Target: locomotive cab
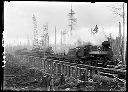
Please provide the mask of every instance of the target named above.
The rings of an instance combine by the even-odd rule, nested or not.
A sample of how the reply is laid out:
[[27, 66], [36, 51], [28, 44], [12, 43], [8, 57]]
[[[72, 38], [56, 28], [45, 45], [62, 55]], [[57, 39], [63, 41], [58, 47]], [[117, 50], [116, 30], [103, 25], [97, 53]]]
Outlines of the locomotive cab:
[[113, 52], [110, 46], [110, 42], [108, 41], [104, 41], [102, 44], [104, 50], [107, 51], [107, 56], [105, 57], [109, 60], [112, 60], [113, 58]]
[[106, 41], [102, 42], [102, 44], [103, 50], [108, 51], [106, 50], [110, 49], [110, 42], [109, 41]]

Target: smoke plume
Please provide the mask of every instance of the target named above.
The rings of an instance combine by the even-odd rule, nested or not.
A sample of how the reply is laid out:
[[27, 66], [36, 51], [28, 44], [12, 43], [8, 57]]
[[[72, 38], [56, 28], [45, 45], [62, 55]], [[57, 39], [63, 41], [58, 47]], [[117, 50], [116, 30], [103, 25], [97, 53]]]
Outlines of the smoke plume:
[[107, 37], [106, 39], [105, 34], [103, 30], [101, 29], [97, 30], [99, 31], [93, 35], [92, 33], [91, 35], [91, 29], [86, 28], [82, 28], [78, 30], [73, 30], [73, 33], [72, 37], [68, 37], [71, 39], [67, 41], [69, 42], [68, 43], [72, 44], [77, 43], [78, 40], [82, 41], [80, 42], [88, 43], [89, 42], [93, 45], [101, 45], [103, 41], [107, 40]]

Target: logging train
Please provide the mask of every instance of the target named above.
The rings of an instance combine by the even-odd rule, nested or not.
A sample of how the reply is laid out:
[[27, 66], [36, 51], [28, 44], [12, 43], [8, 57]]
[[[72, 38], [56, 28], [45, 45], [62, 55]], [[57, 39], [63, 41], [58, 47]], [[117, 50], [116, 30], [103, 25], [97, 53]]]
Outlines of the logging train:
[[70, 61], [70, 62], [74, 62], [77, 63], [75, 62], [82, 64], [80, 63], [84, 64], [87, 64], [96, 66], [100, 65], [104, 67], [106, 67], [108, 65], [115, 65], [115, 62], [113, 60], [113, 52], [111, 48], [110, 47], [110, 42], [106, 41], [104, 41], [103, 43], [102, 41], [102, 46], [101, 46], [85, 45], [76, 47], [76, 48], [69, 49], [68, 53], [66, 55], [62, 56], [64, 60], [65, 59], [66, 59]]
[[111, 63], [111, 64], [113, 63], [114, 65], [113, 60], [113, 53], [111, 48], [110, 47], [110, 42], [106, 41], [104, 41], [103, 43], [102, 41], [102, 46], [98, 46], [88, 45], [79, 46], [73, 49], [70, 49], [67, 55], [68, 58], [76, 58], [82, 61], [80, 62], [82, 63], [94, 65], [96, 66], [100, 64], [105, 67], [109, 64]]
[[99, 65], [103, 67], [106, 67], [108, 65], [115, 65], [118, 63], [114, 61], [113, 60], [113, 52], [111, 48], [110, 47], [110, 42], [108, 41], [104, 41], [101, 46], [87, 45], [78, 46], [78, 47], [70, 49], [69, 50], [67, 54], [59, 55], [61, 54], [55, 54], [52, 49], [52, 47], [46, 48], [48, 49], [43, 50], [39, 51], [41, 50], [36, 51], [38, 50], [33, 50], [37, 52], [33, 52], [33, 54], [40, 57], [44, 57], [45, 55], [45, 57], [54, 59], [63, 60], [66, 62], [66, 61], [80, 64], [87, 64], [95, 66], [99, 66]]

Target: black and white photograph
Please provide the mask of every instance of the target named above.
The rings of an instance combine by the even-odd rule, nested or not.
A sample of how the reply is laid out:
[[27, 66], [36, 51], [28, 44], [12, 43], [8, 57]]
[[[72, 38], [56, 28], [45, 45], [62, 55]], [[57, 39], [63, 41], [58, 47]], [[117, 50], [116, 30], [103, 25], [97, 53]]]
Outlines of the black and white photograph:
[[82, 2], [42, 1], [5, 1], [4, 4], [3, 16], [4, 20], [3, 43], [4, 53], [3, 51], [4, 64], [2, 67], [4, 71], [3, 74], [3, 83], [1, 87], [3, 91], [126, 91], [126, 74], [127, 52], [127, 3], [123, 2], [94, 2], [96, 3], [88, 2]]

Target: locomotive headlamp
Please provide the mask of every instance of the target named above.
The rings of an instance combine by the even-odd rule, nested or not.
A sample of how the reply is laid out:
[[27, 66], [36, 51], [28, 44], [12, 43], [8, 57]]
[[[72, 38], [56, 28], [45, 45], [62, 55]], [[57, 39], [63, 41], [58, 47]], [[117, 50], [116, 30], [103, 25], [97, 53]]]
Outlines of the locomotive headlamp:
[[79, 50], [81, 48], [76, 48], [76, 50]]

